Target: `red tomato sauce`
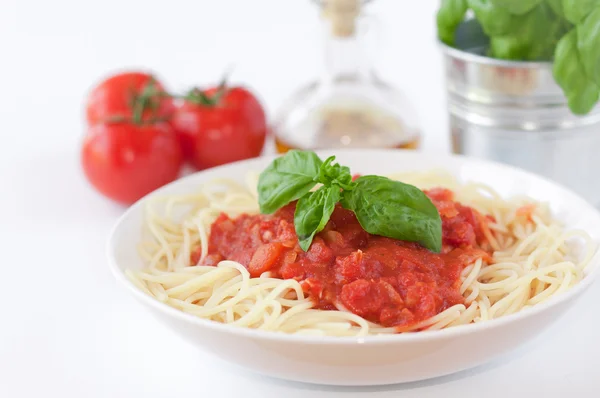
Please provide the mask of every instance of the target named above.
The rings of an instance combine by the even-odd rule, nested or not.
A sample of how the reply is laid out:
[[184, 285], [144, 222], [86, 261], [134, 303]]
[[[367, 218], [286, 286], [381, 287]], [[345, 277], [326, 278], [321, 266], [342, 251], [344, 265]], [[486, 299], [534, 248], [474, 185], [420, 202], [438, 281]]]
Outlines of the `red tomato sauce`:
[[[491, 263], [491, 250], [483, 232], [489, 219], [482, 216], [475, 210], [455, 202], [453, 193], [445, 188], [425, 191], [439, 211], [443, 221], [443, 248], [440, 254], [433, 253], [417, 244], [369, 234], [359, 224], [354, 213], [337, 205], [325, 229], [316, 235], [308, 252], [304, 252], [299, 246], [293, 223], [295, 202], [270, 215], [241, 215], [233, 219], [222, 213], [211, 226], [208, 253], [203, 265], [214, 265], [225, 259], [237, 261], [245, 266], [254, 278], [268, 271], [275, 277], [298, 280], [318, 309], [335, 309], [341, 306], [366, 319], [384, 326], [396, 326], [400, 331], [431, 317], [456, 304], [463, 303], [464, 299], [459, 290], [461, 282], [460, 275], [464, 268], [480, 257]], [[191, 255], [193, 265], [199, 260], [199, 249]]]

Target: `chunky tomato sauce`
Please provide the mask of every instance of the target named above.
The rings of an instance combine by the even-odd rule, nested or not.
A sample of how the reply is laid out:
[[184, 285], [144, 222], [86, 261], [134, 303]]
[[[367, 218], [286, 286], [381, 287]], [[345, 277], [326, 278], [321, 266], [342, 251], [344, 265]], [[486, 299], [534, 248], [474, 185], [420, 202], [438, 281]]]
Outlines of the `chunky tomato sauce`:
[[[490, 262], [490, 250], [484, 233], [488, 220], [473, 209], [455, 202], [451, 191], [443, 189], [425, 191], [439, 211], [443, 222], [443, 248], [440, 254], [433, 253], [417, 244], [369, 234], [360, 225], [352, 212], [337, 205], [325, 229], [316, 235], [308, 252], [304, 252], [299, 246], [293, 223], [295, 202], [271, 215], [242, 215], [233, 219], [224, 214], [220, 215], [211, 228], [208, 252], [204, 265], [214, 265], [225, 259], [236, 261], [246, 266], [252, 276], [257, 277], [268, 270], [275, 277], [298, 280], [307, 294], [314, 300], [317, 308], [334, 310], [340, 306], [375, 323], [404, 329], [435, 315], [447, 308], [464, 301], [459, 291], [461, 270], [480, 257]], [[192, 255], [192, 263], [198, 262], [199, 250]]]

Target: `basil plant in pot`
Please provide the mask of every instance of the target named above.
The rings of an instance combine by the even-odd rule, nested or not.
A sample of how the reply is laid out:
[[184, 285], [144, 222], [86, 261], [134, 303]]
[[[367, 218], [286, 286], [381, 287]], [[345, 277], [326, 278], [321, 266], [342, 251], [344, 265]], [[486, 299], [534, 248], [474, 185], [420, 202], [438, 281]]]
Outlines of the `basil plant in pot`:
[[600, 204], [600, 184], [596, 183], [595, 171], [600, 167], [600, 156], [595, 155], [600, 146], [600, 0], [442, 0], [437, 15], [438, 37], [444, 52], [449, 116], [454, 152], [487, 158], [515, 165], [554, 179], [568, 186], [595, 204]]

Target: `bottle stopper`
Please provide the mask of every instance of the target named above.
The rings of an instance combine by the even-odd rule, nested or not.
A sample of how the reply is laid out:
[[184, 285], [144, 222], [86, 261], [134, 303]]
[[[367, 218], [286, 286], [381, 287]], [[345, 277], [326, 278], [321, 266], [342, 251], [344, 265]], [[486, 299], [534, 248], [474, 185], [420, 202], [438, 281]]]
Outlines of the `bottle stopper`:
[[361, 0], [322, 0], [322, 16], [331, 21], [331, 32], [334, 37], [340, 37], [340, 38], [352, 36], [354, 34], [356, 26], [356, 20], [360, 12]]

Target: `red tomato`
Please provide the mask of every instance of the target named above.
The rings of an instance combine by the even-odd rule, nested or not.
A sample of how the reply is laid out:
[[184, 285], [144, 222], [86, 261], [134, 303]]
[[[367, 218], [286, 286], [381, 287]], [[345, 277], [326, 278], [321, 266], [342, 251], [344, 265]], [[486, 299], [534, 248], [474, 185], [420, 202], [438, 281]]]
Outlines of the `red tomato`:
[[284, 248], [282, 244], [278, 242], [274, 242], [265, 244], [259, 247], [253, 255], [249, 263], [248, 269], [252, 276], [257, 277], [263, 273], [269, 271], [276, 263]]
[[[263, 148], [267, 132], [267, 123], [265, 113], [257, 98], [249, 91], [240, 87], [226, 88], [222, 96], [214, 104], [197, 101], [186, 100], [177, 110], [172, 118], [171, 123], [179, 137], [185, 158], [197, 169], [203, 169], [227, 163], [259, 156]], [[209, 99], [216, 98], [219, 88], [213, 88], [202, 93]]]
[[162, 123], [138, 125], [127, 123], [118, 123], [114, 124], [99, 124], [91, 127], [85, 138], [81, 154], [81, 160], [86, 177], [93, 186], [103, 194], [112, 199], [125, 204], [129, 204], [139, 199], [148, 193], [177, 178], [182, 164], [182, 154], [176, 135], [168, 124]]
[[[99, 123], [105, 122], [115, 117], [132, 118], [134, 108], [144, 90], [149, 90], [153, 88], [153, 95], [149, 96], [148, 101], [145, 105], [141, 120], [146, 121], [152, 118], [168, 118], [174, 113], [174, 105], [172, 99], [160, 95], [165, 93], [162, 84], [154, 79], [152, 75], [141, 72], [126, 72], [111, 76], [94, 88], [89, 95], [86, 110], [87, 121], [89, 126]], [[152, 88], [152, 81], [155, 82]]]

